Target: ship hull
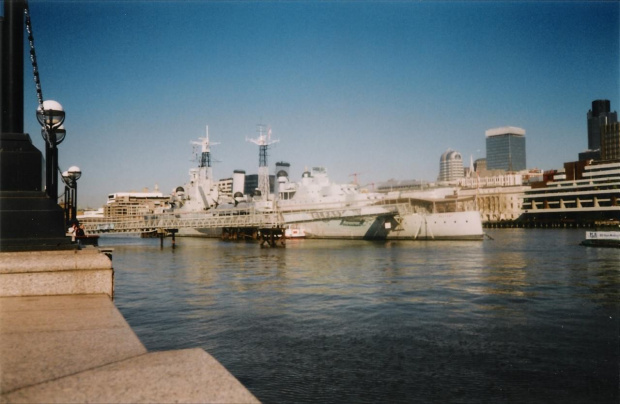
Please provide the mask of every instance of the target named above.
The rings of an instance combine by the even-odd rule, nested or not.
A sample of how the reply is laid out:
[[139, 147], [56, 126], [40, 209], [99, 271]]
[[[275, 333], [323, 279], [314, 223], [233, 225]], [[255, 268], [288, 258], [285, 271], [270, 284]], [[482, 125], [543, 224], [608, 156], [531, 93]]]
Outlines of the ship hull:
[[[403, 216], [400, 221], [391, 216], [380, 216], [352, 217], [341, 219], [331, 219], [298, 223], [296, 227], [304, 232], [304, 238], [315, 239], [354, 239], [377, 240], [481, 240], [484, 236], [480, 216], [477, 211], [442, 213], [424, 215], [420, 214], [411, 214]], [[183, 237], [196, 237], [219, 238], [222, 234], [222, 228], [181, 228], [176, 236]]]
[[404, 215], [400, 221], [392, 217], [385, 216], [358, 218], [336, 219], [303, 223], [299, 225], [304, 230], [306, 238], [338, 239], [394, 240], [481, 240], [484, 236], [479, 212], [475, 211], [465, 212], [442, 213], [425, 215], [417, 214]]

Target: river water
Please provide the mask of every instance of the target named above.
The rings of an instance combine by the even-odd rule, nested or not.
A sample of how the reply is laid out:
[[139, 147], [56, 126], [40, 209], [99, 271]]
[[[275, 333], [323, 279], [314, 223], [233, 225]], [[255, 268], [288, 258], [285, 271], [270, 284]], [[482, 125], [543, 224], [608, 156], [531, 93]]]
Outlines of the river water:
[[585, 236], [584, 230], [527, 229], [489, 229], [485, 241], [399, 241], [297, 240], [288, 242], [286, 248], [260, 248], [257, 244], [226, 242], [214, 239], [177, 238], [177, 249], [171, 249], [169, 239], [161, 250], [159, 240], [122, 237], [101, 237], [100, 246], [114, 247], [115, 303], [149, 351], [201, 347], [214, 356], [263, 403], [310, 402], [333, 403], [488, 402], [619, 403], [620, 249], [588, 248], [577, 245]]

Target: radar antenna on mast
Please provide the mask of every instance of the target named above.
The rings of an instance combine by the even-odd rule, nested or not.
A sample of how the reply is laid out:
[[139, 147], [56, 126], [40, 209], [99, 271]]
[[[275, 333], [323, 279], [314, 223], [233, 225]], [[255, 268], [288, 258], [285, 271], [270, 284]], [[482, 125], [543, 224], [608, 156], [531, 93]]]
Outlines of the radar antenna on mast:
[[271, 139], [271, 128], [268, 129], [267, 134], [265, 134], [265, 125], [259, 124], [258, 127], [259, 136], [255, 139], [250, 139], [246, 137], [246, 141], [251, 142], [259, 146], [259, 159], [258, 182], [258, 188], [261, 194], [262, 200], [267, 200], [270, 190], [268, 160], [268, 147], [272, 144], [279, 142], [279, 140]]
[[[220, 144], [219, 142], [210, 142], [209, 135], [209, 128], [207, 124], [206, 129], [206, 137], [198, 137], [199, 141], [191, 141], [195, 148], [194, 151], [195, 156], [195, 160], [199, 162], [199, 168], [205, 168], [205, 177], [208, 179], [212, 179], [212, 161], [210, 151], [210, 146]], [[196, 151], [198, 147], [200, 147], [200, 151]]]

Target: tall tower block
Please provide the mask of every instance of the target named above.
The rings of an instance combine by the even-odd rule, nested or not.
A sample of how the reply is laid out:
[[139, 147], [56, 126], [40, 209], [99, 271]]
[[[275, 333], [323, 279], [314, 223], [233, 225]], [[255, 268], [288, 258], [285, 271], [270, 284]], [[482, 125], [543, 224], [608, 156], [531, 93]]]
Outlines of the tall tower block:
[[526, 157], [525, 130], [521, 128], [508, 126], [498, 128], [490, 129], [485, 132], [486, 136], [486, 152], [487, 170], [493, 170], [498, 169], [513, 172], [526, 169]]
[[588, 150], [600, 150], [601, 146], [601, 132], [604, 126], [610, 124], [618, 122], [617, 117], [617, 112], [611, 112], [610, 101], [608, 100], [599, 99], [592, 102], [592, 109], [588, 111], [587, 115], [588, 137]]

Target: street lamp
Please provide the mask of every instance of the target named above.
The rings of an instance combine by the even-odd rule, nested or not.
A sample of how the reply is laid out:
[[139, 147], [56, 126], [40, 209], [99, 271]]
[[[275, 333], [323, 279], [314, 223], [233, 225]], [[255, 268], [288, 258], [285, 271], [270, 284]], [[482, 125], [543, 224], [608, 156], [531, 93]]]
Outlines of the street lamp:
[[62, 127], [65, 117], [65, 113], [61, 104], [52, 100], [45, 100], [37, 109], [37, 118], [42, 127], [41, 134], [46, 143], [46, 151], [45, 155], [46, 161], [46, 194], [55, 202], [57, 202], [58, 196], [58, 183], [57, 179], [58, 161], [58, 152], [57, 145], [63, 141], [66, 135], [66, 130]]
[[67, 226], [76, 219], [77, 213], [77, 181], [81, 176], [82, 173], [79, 167], [73, 166], [62, 173], [62, 178], [65, 185], [65, 217]]
[[71, 218], [71, 209], [72, 203], [71, 199], [72, 193], [72, 189], [70, 181], [71, 181], [68, 171], [64, 171], [61, 175], [62, 179], [65, 184], [64, 195], [64, 210], [65, 224], [68, 228], [70, 226]]
[[68, 174], [72, 181], [73, 186], [72, 207], [72, 219], [76, 219], [77, 213], [77, 180], [81, 177], [82, 173], [79, 167], [75, 166], [69, 167]]

